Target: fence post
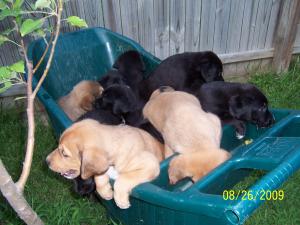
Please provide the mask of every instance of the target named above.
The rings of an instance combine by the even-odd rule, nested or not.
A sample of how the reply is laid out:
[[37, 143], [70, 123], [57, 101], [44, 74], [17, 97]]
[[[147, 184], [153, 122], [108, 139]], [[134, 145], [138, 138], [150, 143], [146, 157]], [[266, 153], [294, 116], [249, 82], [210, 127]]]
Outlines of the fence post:
[[297, 25], [299, 21], [300, 17], [300, 0], [281, 0], [281, 4], [280, 9], [278, 15], [278, 21], [277, 28], [275, 31], [274, 39], [273, 43], [274, 47], [273, 70], [278, 73], [282, 72], [287, 71], [292, 57], [293, 48], [296, 35], [297, 31]]

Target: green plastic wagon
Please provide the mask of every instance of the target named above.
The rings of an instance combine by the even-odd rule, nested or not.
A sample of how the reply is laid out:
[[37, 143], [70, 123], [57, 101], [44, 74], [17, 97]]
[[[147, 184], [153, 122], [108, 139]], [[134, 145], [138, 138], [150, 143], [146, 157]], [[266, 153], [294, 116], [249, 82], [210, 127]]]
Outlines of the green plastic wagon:
[[[131, 207], [125, 210], [119, 209], [113, 201], [101, 200], [107, 210], [109, 216], [125, 225], [194, 225], [243, 224], [248, 217], [264, 202], [264, 192], [276, 193], [276, 189], [280, 187], [300, 166], [300, 111], [282, 110], [273, 110], [277, 122], [269, 129], [257, 129], [252, 124], [247, 125], [246, 139], [254, 141], [250, 144], [246, 144], [242, 141], [236, 139], [234, 130], [228, 126], [223, 129], [222, 147], [233, 153], [232, 158], [215, 169], [202, 179], [193, 184], [188, 180], [184, 180], [176, 185], [169, 185], [167, 170], [169, 159], [161, 162], [161, 172], [159, 177], [152, 182], [139, 185], [131, 193]], [[58, 137], [72, 123], [56, 102], [58, 98], [68, 93], [76, 83], [84, 79], [97, 80], [111, 68], [116, 58], [122, 53], [128, 50], [134, 49], [140, 52], [146, 64], [148, 75], [161, 61], [146, 51], [137, 43], [123, 36], [103, 28], [93, 28], [61, 35], [58, 40], [53, 62], [47, 77], [38, 93], [38, 97], [45, 107], [49, 115], [53, 127]], [[266, 174], [245, 190], [252, 195], [246, 197], [235, 193], [235, 198], [230, 200], [228, 196], [224, 196], [224, 190], [231, 190], [233, 186], [247, 177], [252, 170], [265, 170]], [[38, 40], [31, 43], [28, 52], [28, 57], [32, 60], [34, 65], [38, 62], [46, 46], [43, 40]], [[43, 63], [35, 75], [33, 81], [35, 86], [46, 63]]]

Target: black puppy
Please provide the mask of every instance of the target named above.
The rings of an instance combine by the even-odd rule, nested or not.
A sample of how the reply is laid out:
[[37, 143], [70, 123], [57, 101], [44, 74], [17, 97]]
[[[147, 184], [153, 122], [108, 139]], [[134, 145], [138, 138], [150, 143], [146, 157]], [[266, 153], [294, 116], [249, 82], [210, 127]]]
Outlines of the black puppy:
[[145, 66], [141, 56], [138, 52], [134, 50], [130, 50], [125, 52], [119, 56], [113, 65], [113, 69], [108, 71], [102, 78], [98, 81], [102, 86], [105, 89], [114, 84], [127, 85], [135, 91], [137, 90], [138, 85], [143, 79], [144, 72], [145, 70]]
[[265, 96], [258, 88], [251, 84], [234, 83], [226, 82], [210, 82], [202, 85], [196, 95], [200, 101], [202, 107], [205, 111], [214, 113], [219, 116], [223, 124], [229, 124], [234, 126], [236, 130], [237, 136], [240, 139], [245, 136], [246, 127], [245, 122], [250, 122], [257, 125], [259, 127], [269, 127], [274, 121], [273, 115], [268, 109], [268, 102]]
[[[109, 87], [105, 89], [100, 98], [96, 100], [94, 109], [81, 116], [77, 121], [88, 118], [96, 120], [103, 124], [116, 125], [123, 124], [125, 123], [129, 125], [141, 128], [149, 133], [159, 141], [163, 144], [163, 139], [160, 133], [154, 128], [152, 124], [145, 120], [144, 119], [141, 112], [138, 108], [138, 103], [136, 98], [134, 94], [131, 89], [126, 85], [122, 85], [114, 84]], [[95, 190], [95, 183], [92, 177], [86, 180], [81, 179], [81, 177], [77, 177], [79, 178], [74, 179], [74, 188], [76, 192], [83, 196], [87, 196]]]
[[96, 100], [95, 105], [96, 109], [102, 109], [111, 110], [113, 114], [117, 115], [117, 116], [121, 117], [125, 114], [136, 111], [138, 108], [138, 102], [136, 96], [130, 87], [126, 85], [113, 84], [104, 90], [100, 98]]
[[91, 178], [84, 180], [79, 176], [78, 177], [74, 179], [74, 188], [75, 192], [76, 192], [80, 195], [84, 197], [84, 196], [88, 196], [93, 193], [96, 189], [96, 186], [93, 178]]
[[148, 78], [142, 81], [139, 90], [139, 94], [141, 98], [145, 101], [147, 101], [154, 90], [155, 90], [161, 86], [170, 86], [176, 90], [185, 91], [193, 94], [204, 83], [215, 81], [224, 81], [222, 76], [223, 68], [221, 61], [216, 54], [210, 51], [205, 51], [203, 52], [191, 52], [173, 55], [162, 61], [161, 63]]
[[119, 71], [115, 70], [110, 70], [98, 81], [103, 88], [105, 89], [109, 87], [114, 84], [125, 85], [127, 85], [122, 75]]
[[136, 51], [135, 50], [131, 50], [125, 52], [119, 56], [113, 66], [113, 68], [117, 69], [120, 74], [122, 74], [123, 79], [124, 79], [126, 84], [131, 87], [133, 91], [137, 90], [138, 84], [143, 80], [143, 76], [145, 71], [145, 65], [140, 54]]

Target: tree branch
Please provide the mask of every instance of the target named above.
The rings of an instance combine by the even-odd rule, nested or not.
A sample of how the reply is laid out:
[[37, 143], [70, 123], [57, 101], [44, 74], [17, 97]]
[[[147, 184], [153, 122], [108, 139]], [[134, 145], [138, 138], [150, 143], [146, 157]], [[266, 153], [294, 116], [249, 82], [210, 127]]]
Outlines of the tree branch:
[[32, 87], [33, 67], [32, 62], [29, 61], [23, 39], [21, 39], [21, 45], [24, 52], [24, 54], [27, 70], [28, 77], [27, 78], [27, 112], [28, 122], [27, 141], [26, 154], [21, 175], [16, 185], [20, 192], [23, 192], [25, 184], [28, 178], [30, 172], [30, 168], [32, 163], [32, 159], [34, 147], [34, 134], [35, 130], [34, 111], [34, 97], [32, 94]]
[[54, 54], [54, 50], [58, 39], [60, 28], [61, 22], [61, 18], [63, 7], [63, 5], [62, 0], [59, 0], [57, 16], [57, 21], [55, 34], [54, 39], [52, 45], [52, 46], [49, 57], [46, 67], [43, 74], [40, 79], [34, 91], [33, 92], [33, 98], [35, 97], [39, 89], [47, 75], [50, 68], [51, 64]]
[[[48, 44], [42, 56], [39, 61], [36, 65], [33, 70], [33, 74], [35, 74], [35, 73], [39, 67], [46, 55], [48, 51], [50, 44]], [[54, 35], [53, 31], [51, 34], [50, 40], [49, 38], [49, 43], [51, 43], [53, 39]]]
[[0, 158], [0, 189], [3, 195], [7, 200], [12, 207], [16, 212], [21, 219], [27, 224], [41, 225], [45, 224], [42, 221], [29, 205], [23, 195], [19, 192], [14, 183], [12, 179], [5, 168]]
[[21, 175], [19, 179], [16, 184], [16, 185], [20, 192], [23, 192], [25, 185], [29, 175], [32, 162], [32, 158], [34, 149], [34, 133], [35, 129], [34, 112], [34, 100], [37, 93], [42, 83], [46, 77], [48, 72], [54, 55], [54, 51], [57, 41], [59, 35], [60, 27], [61, 16], [63, 7], [63, 3], [62, 0], [59, 0], [58, 5], [59, 5], [57, 15], [57, 21], [55, 35], [47, 65], [42, 76], [33, 92], [32, 88], [33, 68], [32, 62], [28, 59], [26, 50], [23, 39], [21, 37], [21, 45], [23, 50], [26, 63], [28, 77], [27, 78], [27, 112], [28, 122], [27, 141], [27, 145], [25, 158]]

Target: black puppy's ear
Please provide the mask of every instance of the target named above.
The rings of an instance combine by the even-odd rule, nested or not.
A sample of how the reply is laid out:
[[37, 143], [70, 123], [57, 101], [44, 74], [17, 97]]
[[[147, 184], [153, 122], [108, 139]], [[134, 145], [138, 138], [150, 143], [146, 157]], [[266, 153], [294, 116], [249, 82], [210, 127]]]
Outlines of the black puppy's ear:
[[231, 97], [230, 96], [229, 103], [229, 111], [232, 116], [238, 119], [244, 112], [245, 114], [245, 107], [249, 106], [253, 101], [254, 100], [252, 96], [248, 95], [235, 95]]
[[120, 61], [119, 57], [115, 62], [112, 67], [118, 70], [120, 69], [120, 67], [122, 64]]

